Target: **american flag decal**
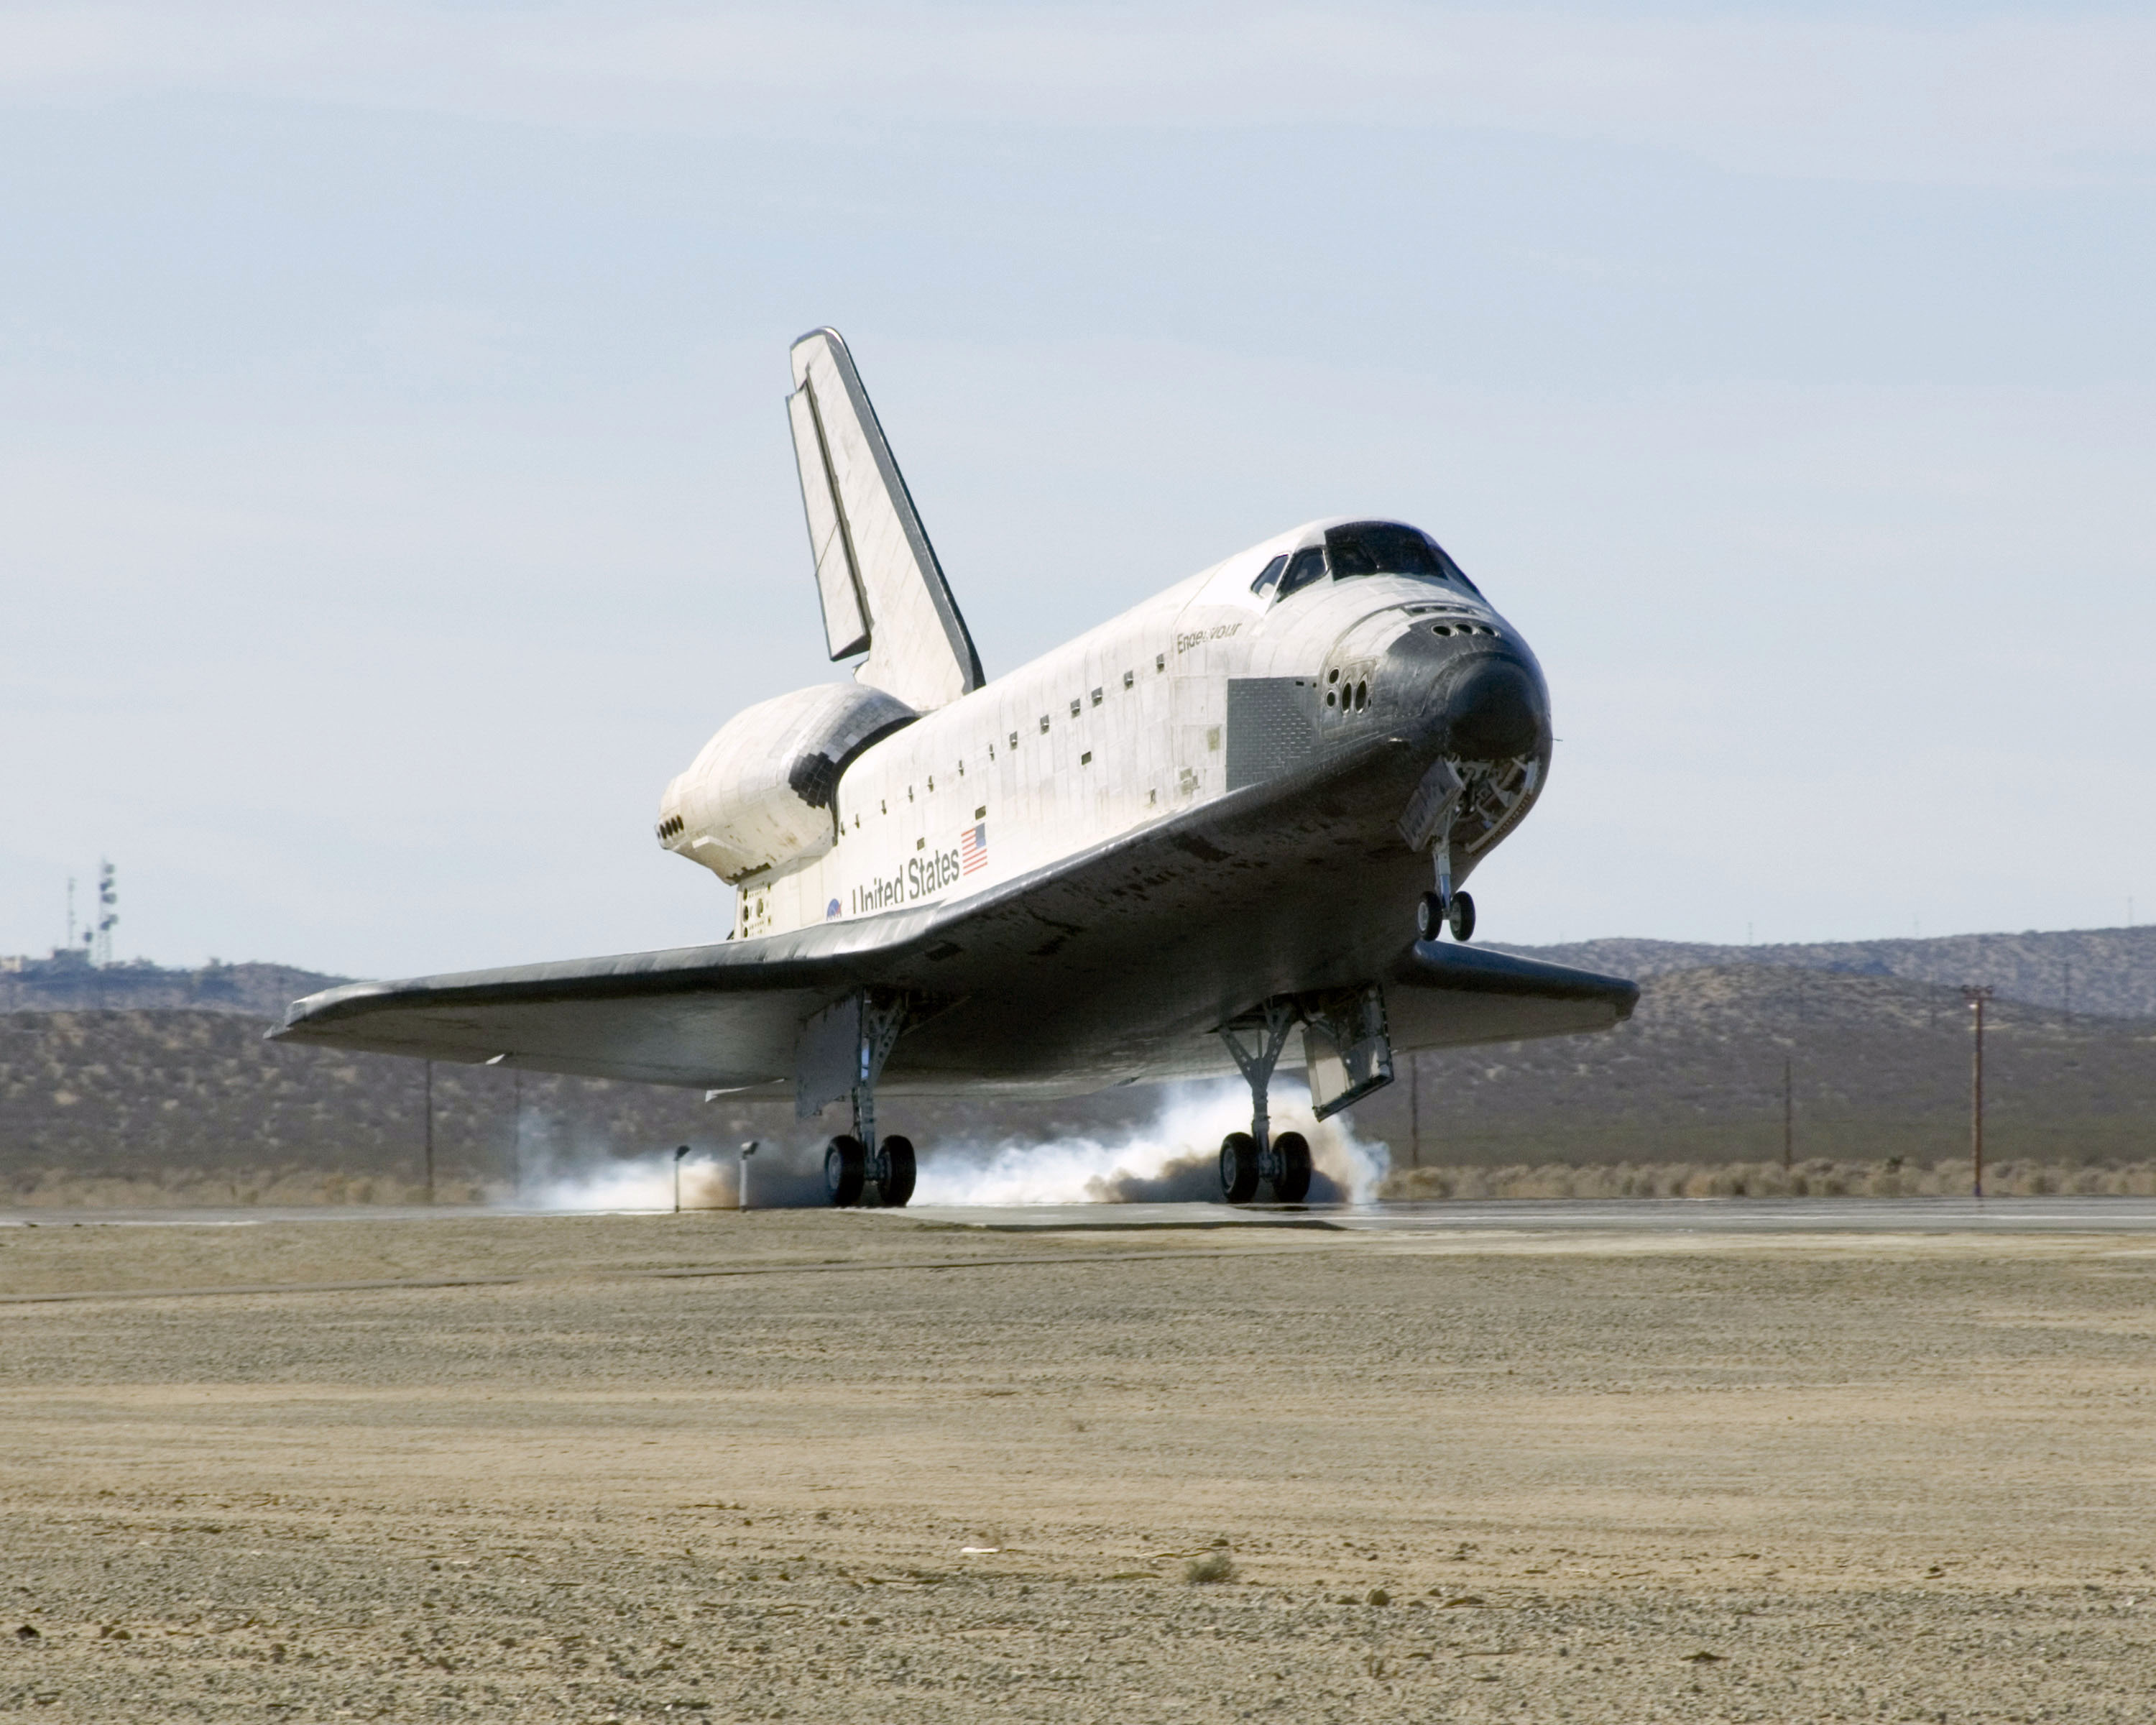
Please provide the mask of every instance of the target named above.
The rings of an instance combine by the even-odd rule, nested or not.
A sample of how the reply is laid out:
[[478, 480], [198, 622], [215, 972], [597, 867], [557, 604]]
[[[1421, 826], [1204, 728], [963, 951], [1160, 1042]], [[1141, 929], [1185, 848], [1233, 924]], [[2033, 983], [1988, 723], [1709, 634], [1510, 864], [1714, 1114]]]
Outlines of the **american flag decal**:
[[985, 866], [988, 860], [988, 846], [985, 822], [981, 822], [962, 829], [960, 839], [962, 875], [970, 874]]

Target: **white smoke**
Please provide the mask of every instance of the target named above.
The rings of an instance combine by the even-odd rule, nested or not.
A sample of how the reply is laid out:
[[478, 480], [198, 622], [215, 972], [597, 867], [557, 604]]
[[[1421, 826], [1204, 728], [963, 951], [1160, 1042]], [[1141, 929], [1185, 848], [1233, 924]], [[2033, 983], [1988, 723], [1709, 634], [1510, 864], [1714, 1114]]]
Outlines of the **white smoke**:
[[[609, 1156], [566, 1169], [555, 1168], [531, 1181], [516, 1203], [520, 1206], [556, 1211], [597, 1212], [672, 1210], [675, 1200], [675, 1158], [671, 1149], [624, 1158]], [[693, 1152], [680, 1161], [680, 1201], [683, 1209], [734, 1209], [737, 1205], [737, 1167], [735, 1158]]]
[[[1151, 1120], [1129, 1127], [1050, 1139], [920, 1142], [916, 1204], [962, 1206], [1219, 1201], [1219, 1150], [1224, 1136], [1250, 1126], [1248, 1087], [1233, 1080], [1170, 1088]], [[551, 1143], [514, 1204], [554, 1211], [600, 1212], [671, 1210], [675, 1160], [670, 1148], [626, 1158], [602, 1153], [581, 1155]], [[1311, 1145], [1314, 1171], [1310, 1202], [1370, 1202], [1389, 1164], [1386, 1146], [1359, 1139], [1344, 1116], [1318, 1123], [1305, 1101], [1275, 1098], [1271, 1131], [1302, 1132]], [[763, 1143], [747, 1169], [748, 1204], [757, 1209], [814, 1207], [825, 1204], [822, 1170], [826, 1136], [810, 1141]], [[733, 1153], [698, 1150], [680, 1159], [680, 1203], [684, 1210], [737, 1208], [741, 1163]]]
[[[1012, 1138], [992, 1145], [962, 1142], [923, 1147], [915, 1203], [942, 1205], [1000, 1205], [1068, 1203], [1219, 1201], [1219, 1146], [1228, 1132], [1249, 1129], [1250, 1091], [1239, 1081], [1173, 1087], [1151, 1122], [1097, 1137], [1074, 1136], [1042, 1142]], [[1311, 1201], [1368, 1202], [1389, 1165], [1386, 1146], [1359, 1140], [1344, 1116], [1318, 1123], [1306, 1103], [1276, 1098], [1270, 1121], [1275, 1135], [1293, 1129], [1309, 1139], [1315, 1170]]]

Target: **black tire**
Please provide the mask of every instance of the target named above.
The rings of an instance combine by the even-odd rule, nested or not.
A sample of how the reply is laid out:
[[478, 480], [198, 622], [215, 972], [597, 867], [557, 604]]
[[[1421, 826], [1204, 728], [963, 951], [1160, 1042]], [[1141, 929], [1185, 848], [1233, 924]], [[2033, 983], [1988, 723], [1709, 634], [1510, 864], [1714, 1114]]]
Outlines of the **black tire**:
[[1471, 939], [1476, 926], [1476, 910], [1473, 900], [1468, 893], [1462, 891], [1454, 896], [1447, 913], [1447, 922], [1454, 940], [1465, 944]]
[[1416, 927], [1419, 939], [1427, 941], [1438, 939], [1445, 926], [1445, 914], [1444, 904], [1434, 891], [1424, 893], [1418, 902], [1416, 912]]
[[834, 1137], [827, 1148], [824, 1167], [825, 1186], [829, 1201], [834, 1207], [852, 1207], [859, 1203], [865, 1188], [866, 1157], [860, 1141], [849, 1134]]
[[887, 1207], [904, 1207], [912, 1196], [916, 1181], [916, 1157], [911, 1141], [901, 1136], [893, 1135], [884, 1139], [880, 1155], [880, 1172], [878, 1183], [880, 1203]]
[[1251, 1134], [1233, 1132], [1223, 1139], [1219, 1159], [1220, 1176], [1224, 1200], [1231, 1204], [1249, 1203], [1257, 1192], [1260, 1179], [1256, 1143]]
[[1312, 1182], [1312, 1165], [1310, 1148], [1306, 1139], [1298, 1132], [1290, 1132], [1281, 1134], [1272, 1143], [1278, 1171], [1271, 1182], [1276, 1200], [1286, 1204], [1301, 1204], [1306, 1199]]

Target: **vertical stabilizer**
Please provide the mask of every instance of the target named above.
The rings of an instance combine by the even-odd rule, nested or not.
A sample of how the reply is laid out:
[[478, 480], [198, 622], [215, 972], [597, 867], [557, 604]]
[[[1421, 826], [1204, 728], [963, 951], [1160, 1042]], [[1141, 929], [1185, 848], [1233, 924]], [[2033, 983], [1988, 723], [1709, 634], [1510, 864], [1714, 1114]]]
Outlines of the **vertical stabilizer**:
[[848, 352], [837, 331], [824, 327], [798, 339], [790, 350], [795, 389], [788, 403], [830, 655], [834, 660], [867, 649], [856, 680], [889, 692], [920, 711], [943, 706], [984, 682], [980, 661]]

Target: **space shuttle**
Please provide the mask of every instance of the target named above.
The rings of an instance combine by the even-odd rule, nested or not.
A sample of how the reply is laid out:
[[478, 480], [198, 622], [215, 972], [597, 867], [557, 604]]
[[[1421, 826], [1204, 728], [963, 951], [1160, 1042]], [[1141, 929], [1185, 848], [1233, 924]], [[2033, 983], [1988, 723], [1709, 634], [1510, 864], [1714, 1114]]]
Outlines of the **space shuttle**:
[[728, 720], [660, 797], [656, 842], [733, 889], [725, 937], [663, 951], [341, 987], [295, 1003], [275, 1038], [381, 1052], [793, 1098], [801, 1120], [845, 1109], [824, 1153], [830, 1202], [906, 1204], [918, 1164], [910, 1138], [877, 1133], [879, 1098], [985, 1092], [1056, 1096], [1125, 1085], [1240, 1074], [1250, 1087], [1253, 1120], [1220, 1147], [1222, 1197], [1301, 1204], [1312, 1183], [1307, 1142], [1269, 1127], [1269, 1086], [1282, 1062], [1304, 1068], [1317, 1118], [1339, 1112], [1389, 1082], [1400, 1052], [1607, 1029], [1632, 1012], [1633, 983], [1473, 946], [1472, 873], [1528, 815], [1548, 782], [1553, 742], [1547, 683], [1529, 645], [1431, 536], [1404, 521], [1346, 516], [1304, 523], [1232, 555], [1023, 666], [989, 679], [844, 341], [824, 327], [794, 342], [787, 408], [829, 657], [853, 673], [752, 706]]

